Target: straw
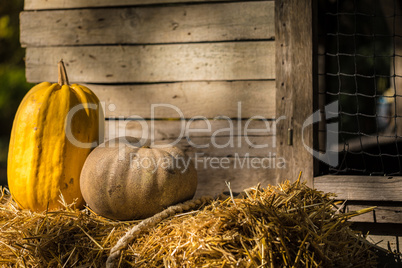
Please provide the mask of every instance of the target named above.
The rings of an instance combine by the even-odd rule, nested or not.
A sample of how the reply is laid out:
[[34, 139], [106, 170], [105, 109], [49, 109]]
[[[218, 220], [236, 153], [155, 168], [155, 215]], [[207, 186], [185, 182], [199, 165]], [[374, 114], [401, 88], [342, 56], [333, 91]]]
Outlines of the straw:
[[116, 221], [103, 218], [87, 208], [83, 210], [76, 210], [74, 204], [66, 205], [64, 209], [56, 211], [37, 213], [19, 209], [6, 189], [1, 189], [0, 206], [0, 264], [5, 267], [104, 267], [109, 257], [108, 267], [123, 267], [127, 266], [142, 267], [376, 267], [376, 256], [363, 235], [352, 230], [348, 219], [375, 209], [371, 208], [349, 213], [341, 213], [331, 194], [318, 191], [297, 180], [295, 183], [285, 182], [275, 186], [249, 188], [236, 197], [229, 188], [230, 195], [191, 201], [168, 208], [158, 216], [141, 221]]

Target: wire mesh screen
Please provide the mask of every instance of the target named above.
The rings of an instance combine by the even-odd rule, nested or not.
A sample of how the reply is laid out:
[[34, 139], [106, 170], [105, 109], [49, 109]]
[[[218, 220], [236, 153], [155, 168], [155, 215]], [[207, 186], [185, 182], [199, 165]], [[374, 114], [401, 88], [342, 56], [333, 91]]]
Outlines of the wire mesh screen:
[[[335, 0], [333, 1], [318, 1], [318, 89], [320, 106], [337, 101], [339, 106], [338, 123], [338, 131], [339, 143], [336, 149], [339, 154], [339, 164], [335, 167], [327, 166], [324, 173], [331, 174], [366, 175], [402, 175], [402, 17], [402, 0]], [[325, 142], [320, 134], [319, 139], [320, 149]]]

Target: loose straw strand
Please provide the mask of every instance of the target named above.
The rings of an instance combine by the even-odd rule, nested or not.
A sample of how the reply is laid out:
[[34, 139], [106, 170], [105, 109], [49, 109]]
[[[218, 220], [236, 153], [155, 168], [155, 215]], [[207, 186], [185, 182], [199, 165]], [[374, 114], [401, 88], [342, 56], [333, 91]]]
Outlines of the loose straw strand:
[[130, 242], [138, 236], [143, 232], [149, 229], [154, 226], [160, 222], [164, 219], [186, 210], [194, 209], [204, 203], [211, 201], [214, 198], [210, 196], [204, 196], [196, 200], [190, 200], [183, 203], [177, 205], [171, 206], [159, 213], [151, 217], [144, 220], [134, 227], [128, 231], [127, 231], [125, 235], [119, 239], [115, 246], [111, 249], [110, 254], [106, 262], [106, 267], [111, 268], [118, 267], [117, 263], [120, 257], [122, 249], [126, 248]]

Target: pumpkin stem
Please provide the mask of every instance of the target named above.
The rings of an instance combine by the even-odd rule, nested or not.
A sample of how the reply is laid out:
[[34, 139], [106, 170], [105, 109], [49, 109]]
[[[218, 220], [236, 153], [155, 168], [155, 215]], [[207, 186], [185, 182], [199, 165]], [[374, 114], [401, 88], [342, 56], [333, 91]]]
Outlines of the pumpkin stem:
[[70, 84], [69, 83], [68, 79], [67, 74], [63, 60], [61, 59], [58, 63], [58, 84], [61, 86], [66, 85]]

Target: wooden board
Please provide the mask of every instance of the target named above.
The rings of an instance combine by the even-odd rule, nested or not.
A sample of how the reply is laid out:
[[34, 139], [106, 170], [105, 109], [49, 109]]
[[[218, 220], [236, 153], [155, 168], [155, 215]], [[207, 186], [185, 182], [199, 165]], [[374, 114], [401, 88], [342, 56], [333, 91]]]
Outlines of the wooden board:
[[105, 115], [109, 118], [127, 117], [138, 118], [190, 118], [200, 116], [208, 118], [213, 118], [221, 116], [232, 118], [249, 118], [255, 116], [271, 119], [275, 117], [275, 85], [274, 81], [235, 81], [233, 82], [195, 82], [148, 84], [136, 85], [86, 85], [92, 90], [104, 104]]
[[[303, 180], [307, 181], [309, 185], [312, 185], [313, 173], [313, 156], [308, 152], [304, 146], [313, 147], [313, 126], [311, 125], [303, 130], [303, 125], [305, 121], [313, 112], [313, 33], [312, 29], [313, 25], [312, 1], [303, 0], [297, 1], [275, 0], [275, 9], [276, 31], [275, 29], [276, 47], [276, 100], [277, 118], [282, 116], [286, 119], [280, 121], [277, 126], [277, 132], [278, 146], [277, 155], [285, 158], [288, 161], [287, 168], [278, 170], [277, 177], [279, 181], [288, 180], [296, 180], [300, 171], [303, 171]], [[288, 144], [289, 136], [289, 132], [292, 132], [292, 142]]]
[[327, 175], [314, 178], [314, 187], [320, 191], [331, 192], [337, 194], [337, 199], [344, 200], [376, 201], [387, 201], [402, 202], [402, 177], [376, 176], [345, 176]]
[[[372, 212], [363, 214], [352, 218], [351, 217], [350, 221], [355, 222], [360, 222], [381, 223], [387, 223], [402, 224], [402, 206], [395, 204], [393, 205], [391, 204], [387, 206], [379, 204], [376, 204], [376, 208]], [[355, 204], [351, 204], [346, 206], [346, 212], [352, 211], [356, 211], [362, 209], [375, 206], [370, 204], [365, 205], [359, 204]]]
[[[402, 244], [402, 240], [400, 238], [402, 234], [402, 225], [400, 224], [373, 223], [358, 222], [354, 222], [351, 229], [360, 231], [363, 234], [368, 234], [367, 241], [375, 245], [388, 251], [389, 250], [396, 253], [401, 253]], [[382, 262], [380, 259], [378, 267], [400, 267], [396, 262], [389, 260], [387, 266], [383, 258]]]
[[209, 120], [205, 119], [193, 120], [137, 120], [124, 119], [120, 120], [105, 120], [105, 138], [113, 136], [125, 136], [127, 133], [136, 137], [143, 137], [145, 136], [157, 140], [164, 140], [176, 138], [180, 136], [193, 138], [196, 137], [207, 137], [216, 136], [228, 137], [232, 135], [235, 136], [243, 136], [256, 137], [260, 136], [271, 137], [275, 137], [275, 121], [271, 120], [264, 121], [256, 120], [243, 120], [231, 119]]
[[[267, 158], [275, 157], [275, 148], [272, 147], [272, 137], [266, 137], [262, 136], [256, 137], [248, 137], [247, 140], [243, 137], [231, 137], [233, 138], [219, 136], [212, 139], [209, 137], [177, 138], [166, 139], [161, 141], [155, 141], [150, 144], [158, 147], [158, 145], [162, 146], [168, 144], [178, 147], [190, 157], [192, 158], [196, 156], [201, 157], [237, 157], [241, 158], [254, 157], [269, 157]], [[257, 148], [257, 146], [263, 146], [266, 148]]]
[[[27, 10], [53, 9], [68, 9], [75, 8], [98, 7], [121, 6], [149, 5], [154, 4], [162, 4], [185, 3], [193, 3], [212, 2], [216, 2], [216, 0], [117, 0], [113, 1], [107, 0], [88, 0], [84, 1], [80, 0], [71, 0], [67, 1], [63, 0], [54, 0], [50, 1], [46, 0], [24, 0], [24, 9]], [[221, 2], [228, 2], [234, 0], [218, 0]]]
[[136, 120], [107, 120], [105, 126], [105, 140], [122, 136], [131, 136], [140, 139], [142, 144], [170, 144], [178, 147], [191, 157], [206, 157], [210, 156], [215, 157], [274, 157], [276, 144], [274, 122], [265, 121], [231, 120], [218, 120], [214, 121], [208, 120], [199, 120], [195, 121], [189, 120], [164, 121]]
[[250, 158], [243, 163], [244, 159], [238, 158], [201, 158], [196, 159], [196, 163], [198, 178], [198, 184], [197, 191], [195, 195], [195, 198], [205, 195], [210, 195], [214, 196], [228, 190], [225, 181], [230, 182], [232, 191], [239, 192], [247, 188], [255, 186], [260, 182], [262, 187], [265, 187], [269, 184], [276, 184], [275, 177], [275, 170], [274, 168], [277, 164], [275, 158], [272, 159], [272, 167], [260, 167], [257, 165], [252, 166], [251, 162], [263, 161], [267, 164], [268, 158]]
[[[389, 231], [390, 235], [373, 235], [372, 232], [374, 230], [369, 230], [370, 234], [368, 235], [366, 239], [371, 243], [387, 251], [397, 252], [401, 255], [402, 241], [399, 235], [395, 235], [395, 232], [393, 235], [392, 231]], [[384, 266], [380, 266], [382, 264], [381, 261], [379, 266], [380, 267], [392, 267], [397, 268], [400, 263], [399, 264], [395, 261], [396, 262], [389, 260], [389, 266], [385, 265]], [[375, 228], [376, 230], [380, 227], [376, 226]], [[402, 226], [397, 226], [401, 229]]]
[[126, 83], [149, 82], [184, 81], [205, 80], [242, 80], [275, 79], [274, 63], [275, 55], [275, 43], [270, 41], [263, 42], [236, 42], [214, 43], [158, 45], [134, 46], [94, 46], [72, 47], [27, 47], [26, 52], [26, 77], [29, 82], [56, 81], [57, 75], [57, 63], [61, 58], [65, 61], [70, 81], [92, 83]]
[[20, 24], [21, 28], [20, 41], [23, 47], [42, 46], [65, 46], [111, 44], [136, 44], [197, 42], [243, 40], [274, 39], [274, 2], [237, 2], [235, 3], [224, 3], [201, 5], [190, 5], [153, 7], [119, 8], [70, 10], [31, 12], [22, 12], [20, 16]]

